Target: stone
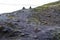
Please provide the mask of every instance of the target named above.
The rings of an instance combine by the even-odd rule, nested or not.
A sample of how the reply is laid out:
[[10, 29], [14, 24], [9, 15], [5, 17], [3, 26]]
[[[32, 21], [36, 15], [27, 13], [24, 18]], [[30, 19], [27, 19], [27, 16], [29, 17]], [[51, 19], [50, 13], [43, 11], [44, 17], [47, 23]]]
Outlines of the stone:
[[22, 33], [19, 31], [14, 31], [16, 32], [12, 32], [11, 35], [10, 33], [8, 37], [15, 37], [20, 35]]
[[36, 32], [36, 33], [41, 31], [41, 29], [36, 27], [34, 28], [34, 32]]
[[33, 36], [34, 39], [38, 39], [38, 36], [36, 35]]

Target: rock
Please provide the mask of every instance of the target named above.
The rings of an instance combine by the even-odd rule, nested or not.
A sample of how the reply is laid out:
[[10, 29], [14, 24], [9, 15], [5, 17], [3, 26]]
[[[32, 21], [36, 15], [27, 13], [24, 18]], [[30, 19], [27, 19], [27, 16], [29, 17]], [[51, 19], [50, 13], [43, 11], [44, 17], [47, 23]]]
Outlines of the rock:
[[20, 35], [22, 33], [19, 31], [14, 31], [16, 32], [11, 32], [8, 37], [15, 37]]
[[34, 39], [38, 39], [38, 36], [36, 35], [33, 36]]
[[20, 36], [23, 37], [29, 37], [29, 33], [21, 33]]
[[23, 37], [26, 35], [23, 33], [22, 32], [20, 36]]
[[7, 27], [2, 27], [1, 26], [0, 31], [4, 33], [9, 33], [13, 31], [11, 28]]
[[36, 33], [41, 31], [41, 29], [36, 27], [34, 28], [34, 32], [36, 32]]

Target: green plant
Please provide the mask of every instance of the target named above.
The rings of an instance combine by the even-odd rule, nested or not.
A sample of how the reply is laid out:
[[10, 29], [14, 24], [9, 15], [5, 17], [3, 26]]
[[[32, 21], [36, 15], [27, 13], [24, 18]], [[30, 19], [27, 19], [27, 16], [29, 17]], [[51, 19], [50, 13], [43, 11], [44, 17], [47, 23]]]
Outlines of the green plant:
[[53, 37], [52, 39], [55, 40], [60, 40], [60, 33], [56, 32]]

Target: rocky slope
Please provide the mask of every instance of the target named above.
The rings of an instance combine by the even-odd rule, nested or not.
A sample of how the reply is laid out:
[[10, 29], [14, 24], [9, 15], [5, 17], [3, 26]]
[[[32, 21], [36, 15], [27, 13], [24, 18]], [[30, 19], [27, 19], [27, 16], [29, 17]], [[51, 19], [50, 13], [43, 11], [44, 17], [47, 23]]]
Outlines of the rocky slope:
[[45, 4], [45, 5], [32, 9], [24, 9], [16, 11], [9, 13], [5, 13], [0, 15], [0, 40], [59, 40], [60, 38], [60, 2], [55, 2], [53, 3]]

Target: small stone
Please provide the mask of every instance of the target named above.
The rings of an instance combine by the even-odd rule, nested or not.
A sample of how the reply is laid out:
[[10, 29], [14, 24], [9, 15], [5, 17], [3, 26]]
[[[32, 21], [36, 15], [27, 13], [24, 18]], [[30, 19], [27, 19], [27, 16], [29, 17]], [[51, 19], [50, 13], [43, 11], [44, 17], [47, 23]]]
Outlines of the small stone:
[[46, 40], [52, 40], [52, 38], [46, 38]]
[[25, 36], [25, 34], [23, 33], [21, 33], [21, 37]]
[[20, 20], [17, 20], [17, 22], [20, 22]]
[[34, 35], [33, 37], [34, 39], [38, 39], [38, 36]]
[[55, 31], [53, 30], [49, 30], [51, 33]]
[[21, 33], [21, 35], [19, 36], [24, 37], [29, 37], [29, 33]]
[[36, 27], [34, 30], [34, 32], [40, 32], [41, 30], [41, 29]]
[[15, 25], [18, 25], [16, 22]]

